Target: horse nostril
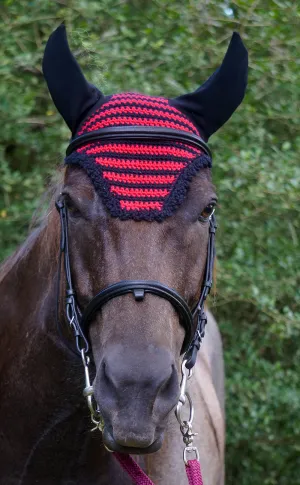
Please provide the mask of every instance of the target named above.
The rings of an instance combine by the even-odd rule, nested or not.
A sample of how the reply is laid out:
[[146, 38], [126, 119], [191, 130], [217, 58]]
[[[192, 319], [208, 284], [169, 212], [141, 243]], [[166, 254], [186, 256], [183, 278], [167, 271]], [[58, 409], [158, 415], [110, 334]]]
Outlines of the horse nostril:
[[102, 373], [103, 384], [105, 387], [109, 387], [115, 389], [113, 390], [117, 389], [118, 386], [113, 376], [113, 372], [111, 372], [108, 365], [106, 361], [103, 360], [102, 365], [102, 370], [101, 375]]
[[103, 361], [102, 364], [102, 370], [103, 378], [108, 381], [109, 381], [109, 379], [107, 373], [107, 366], [105, 361]]
[[173, 395], [177, 395], [179, 393], [178, 378], [177, 372], [175, 367], [176, 366], [172, 365], [172, 369], [170, 377], [168, 378], [162, 386], [160, 392], [169, 396]]
[[172, 371], [170, 376], [165, 381], [161, 387], [155, 401], [154, 406], [154, 410], [160, 414], [163, 417], [167, 416], [175, 406], [177, 403], [179, 395], [179, 384], [177, 371], [174, 365], [172, 365]]
[[113, 373], [110, 372], [108, 364], [103, 360], [98, 370], [96, 378], [94, 384], [94, 390], [95, 398], [99, 405], [102, 407], [101, 405], [105, 404], [105, 407], [109, 407], [114, 406], [117, 399], [118, 391], [118, 386], [113, 377]]

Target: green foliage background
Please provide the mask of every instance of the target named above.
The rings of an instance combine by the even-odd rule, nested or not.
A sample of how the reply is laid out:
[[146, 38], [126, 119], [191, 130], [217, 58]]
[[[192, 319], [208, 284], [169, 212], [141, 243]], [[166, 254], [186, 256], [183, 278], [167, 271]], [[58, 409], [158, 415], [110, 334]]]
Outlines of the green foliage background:
[[227, 485], [300, 485], [300, 379], [298, 370], [300, 322], [299, 199], [300, 171], [298, 156], [300, 145], [299, 121], [300, 95], [300, 4], [295, 1], [280, 0], [190, 1], [164, 0], [56, 0], [2, 0], [0, 7], [0, 124], [0, 221], [1, 225], [0, 254], [3, 259], [26, 237], [31, 216], [55, 168], [62, 158], [69, 134], [52, 105], [41, 72], [41, 61], [45, 42], [51, 31], [64, 19], [66, 23], [72, 47], [88, 78], [108, 94], [118, 91], [135, 90], [156, 95], [175, 96], [194, 89], [210, 75], [221, 61], [233, 29], [240, 32], [249, 50], [250, 60], [249, 87], [245, 101], [228, 124], [211, 139], [214, 154], [214, 180], [219, 193], [218, 274], [217, 294], [211, 304], [220, 324], [224, 338], [227, 380]]

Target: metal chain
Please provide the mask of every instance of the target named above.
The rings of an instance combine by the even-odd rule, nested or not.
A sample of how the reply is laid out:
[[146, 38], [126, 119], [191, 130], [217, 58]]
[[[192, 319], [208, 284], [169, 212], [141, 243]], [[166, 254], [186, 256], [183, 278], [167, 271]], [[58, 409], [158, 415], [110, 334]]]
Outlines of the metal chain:
[[[182, 377], [180, 387], [180, 394], [178, 403], [175, 412], [176, 417], [178, 422], [180, 426], [180, 430], [182, 434], [183, 440], [185, 446], [183, 452], [183, 459], [185, 464], [187, 465], [188, 461], [187, 455], [190, 453], [195, 453], [196, 459], [199, 460], [199, 453], [197, 447], [193, 446], [193, 442], [194, 438], [199, 433], [193, 433], [192, 429], [192, 425], [194, 417], [194, 409], [191, 397], [187, 390], [187, 386], [188, 380], [190, 380], [193, 374], [193, 370], [186, 367], [187, 360], [185, 359], [182, 363], [181, 369]], [[183, 419], [183, 415], [182, 414], [183, 410], [188, 404], [188, 413], [189, 417], [188, 420]]]
[[95, 407], [93, 397], [93, 387], [90, 382], [89, 368], [90, 360], [89, 356], [86, 355], [84, 347], [80, 349], [83, 364], [84, 368], [85, 382], [85, 386], [83, 390], [83, 395], [86, 399], [87, 403], [90, 413], [92, 423], [96, 426], [90, 431], [94, 431], [98, 429], [102, 432], [104, 425], [103, 420], [97, 407]]

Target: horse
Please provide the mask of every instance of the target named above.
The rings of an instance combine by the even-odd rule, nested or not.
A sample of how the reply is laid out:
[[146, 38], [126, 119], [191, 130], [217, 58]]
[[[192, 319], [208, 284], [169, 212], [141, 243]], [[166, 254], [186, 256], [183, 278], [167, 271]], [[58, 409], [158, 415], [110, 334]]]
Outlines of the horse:
[[[238, 34], [234, 32], [222, 65], [198, 91], [171, 100], [137, 93], [125, 93], [107, 96], [87, 82], [68, 45], [65, 28], [62, 24], [50, 35], [44, 54], [43, 71], [53, 101], [72, 132], [65, 165], [56, 184], [46, 213], [22, 246], [2, 264], [0, 272], [1, 311], [0, 316], [0, 482], [6, 485], [112, 485], [133, 483], [112, 452], [130, 454], [156, 485], [187, 485], [182, 453], [182, 432], [174, 414], [182, 389], [180, 385], [181, 367], [193, 358], [186, 353], [194, 341], [193, 360], [203, 343], [188, 383], [190, 399], [195, 408], [193, 431], [189, 436], [199, 455], [205, 485], [223, 485], [225, 428], [223, 353], [218, 325], [209, 311], [204, 340], [204, 328], [195, 327], [189, 308], [195, 307], [201, 294], [207, 264], [212, 216], [217, 200], [211, 177], [211, 158], [206, 143], [211, 134], [224, 124], [242, 101], [247, 79], [247, 52]], [[66, 292], [67, 312], [62, 304]], [[91, 414], [95, 430], [91, 432]]]

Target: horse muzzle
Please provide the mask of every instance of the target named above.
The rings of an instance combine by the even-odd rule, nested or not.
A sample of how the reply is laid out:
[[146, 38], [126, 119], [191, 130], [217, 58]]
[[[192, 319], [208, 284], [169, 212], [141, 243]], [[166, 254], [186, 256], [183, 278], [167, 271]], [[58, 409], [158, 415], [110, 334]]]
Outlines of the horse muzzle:
[[125, 453], [130, 454], [148, 454], [153, 453], [157, 451], [161, 448], [163, 442], [164, 434], [162, 431], [160, 434], [153, 442], [149, 444], [148, 440], [142, 439], [137, 436], [128, 436], [124, 439], [115, 439], [112, 428], [105, 425], [102, 436], [103, 441], [104, 445], [108, 451], [113, 452]]
[[94, 395], [104, 422], [103, 437], [105, 446], [111, 450], [132, 453], [150, 453], [158, 450], [161, 446], [167, 418], [178, 402], [179, 390], [178, 376], [173, 356], [165, 349], [152, 346], [134, 353], [122, 345], [115, 345], [106, 347], [105, 353], [98, 368], [94, 384]]

